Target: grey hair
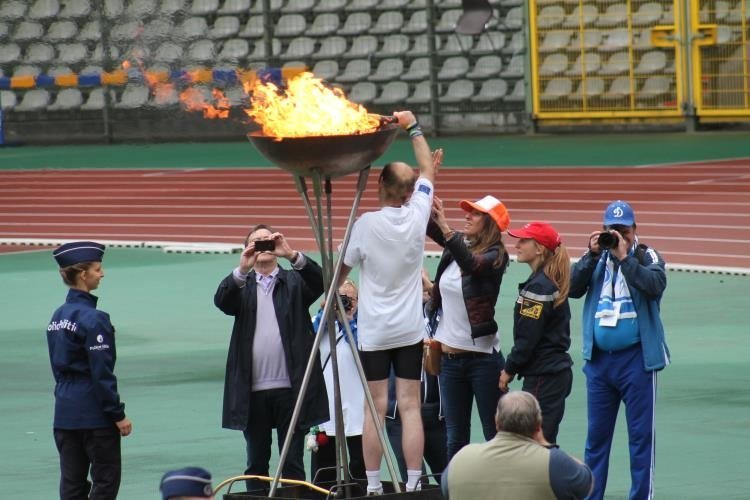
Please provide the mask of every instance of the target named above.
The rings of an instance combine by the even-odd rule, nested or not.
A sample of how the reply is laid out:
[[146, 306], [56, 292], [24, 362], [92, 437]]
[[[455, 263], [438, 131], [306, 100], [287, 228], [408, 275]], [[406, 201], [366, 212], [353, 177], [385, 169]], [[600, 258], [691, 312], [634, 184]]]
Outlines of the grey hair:
[[510, 432], [529, 437], [533, 436], [541, 424], [542, 420], [541, 410], [537, 400], [532, 394], [522, 391], [513, 391], [504, 395], [499, 399], [495, 418], [498, 431]]

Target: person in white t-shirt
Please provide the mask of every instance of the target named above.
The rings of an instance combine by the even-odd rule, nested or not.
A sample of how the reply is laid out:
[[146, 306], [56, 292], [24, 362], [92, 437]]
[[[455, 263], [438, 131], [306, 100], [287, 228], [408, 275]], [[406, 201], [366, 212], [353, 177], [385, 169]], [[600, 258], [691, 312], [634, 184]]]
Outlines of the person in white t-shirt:
[[[364, 370], [380, 421], [384, 423], [387, 401], [388, 378], [392, 365], [396, 375], [397, 399], [403, 426], [403, 446], [407, 468], [407, 491], [417, 489], [421, 473], [424, 439], [420, 411], [420, 383], [423, 329], [421, 273], [427, 224], [430, 218], [436, 172], [442, 160], [442, 149], [432, 153], [413, 114], [408, 111], [394, 113], [400, 126], [409, 132], [420, 174], [416, 179], [412, 168], [401, 162], [391, 162], [383, 168], [378, 181], [380, 210], [363, 214], [354, 224], [349, 244], [345, 254], [339, 284], [343, 283], [352, 267], [359, 266], [360, 304], [358, 316], [358, 345]], [[366, 407], [363, 437], [363, 451], [368, 481], [368, 494], [381, 494], [380, 468], [383, 453], [372, 416]]]

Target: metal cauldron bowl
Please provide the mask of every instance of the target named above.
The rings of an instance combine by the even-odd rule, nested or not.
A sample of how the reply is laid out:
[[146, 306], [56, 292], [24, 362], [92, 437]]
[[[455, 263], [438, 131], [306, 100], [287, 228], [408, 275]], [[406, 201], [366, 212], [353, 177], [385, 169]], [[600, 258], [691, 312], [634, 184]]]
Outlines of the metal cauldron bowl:
[[267, 159], [280, 168], [300, 176], [311, 177], [314, 171], [321, 176], [333, 178], [360, 171], [377, 159], [386, 151], [397, 135], [399, 128], [398, 124], [391, 123], [382, 126], [374, 132], [362, 134], [284, 138], [280, 140], [264, 135], [260, 132], [252, 132], [247, 134], [248, 139]]

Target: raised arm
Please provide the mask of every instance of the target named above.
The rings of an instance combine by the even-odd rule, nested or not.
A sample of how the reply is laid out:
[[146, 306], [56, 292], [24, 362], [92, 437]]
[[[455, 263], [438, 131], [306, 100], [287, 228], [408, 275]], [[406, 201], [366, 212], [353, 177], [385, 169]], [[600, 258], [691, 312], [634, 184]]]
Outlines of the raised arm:
[[400, 126], [409, 133], [414, 151], [417, 164], [420, 170], [420, 175], [434, 184], [436, 177], [437, 167], [433, 161], [433, 155], [418, 123], [414, 114], [410, 111], [401, 111], [393, 113], [397, 119]]

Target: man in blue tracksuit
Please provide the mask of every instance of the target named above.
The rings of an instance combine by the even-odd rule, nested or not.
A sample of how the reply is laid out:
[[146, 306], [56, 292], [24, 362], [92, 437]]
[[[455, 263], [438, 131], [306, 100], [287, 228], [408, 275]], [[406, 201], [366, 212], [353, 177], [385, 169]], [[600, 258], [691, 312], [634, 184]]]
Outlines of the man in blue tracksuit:
[[656, 373], [669, 363], [669, 354], [660, 317], [660, 301], [666, 286], [665, 264], [658, 252], [638, 242], [633, 208], [627, 203], [619, 200], [608, 205], [604, 215], [604, 231], [591, 232], [588, 252], [572, 267], [569, 297], [577, 298], [586, 295], [583, 313], [583, 357], [586, 362], [583, 370], [587, 378], [588, 424], [585, 458], [595, 477], [595, 485], [590, 499], [603, 499], [607, 479], [609, 456], [618, 410], [621, 402], [625, 404], [629, 440], [631, 475], [630, 499], [651, 499], [653, 492], [655, 421]]

